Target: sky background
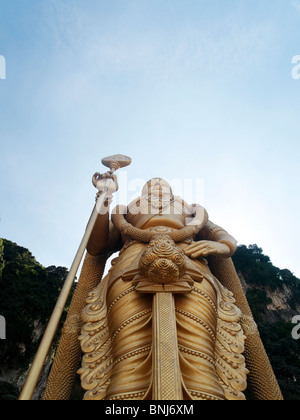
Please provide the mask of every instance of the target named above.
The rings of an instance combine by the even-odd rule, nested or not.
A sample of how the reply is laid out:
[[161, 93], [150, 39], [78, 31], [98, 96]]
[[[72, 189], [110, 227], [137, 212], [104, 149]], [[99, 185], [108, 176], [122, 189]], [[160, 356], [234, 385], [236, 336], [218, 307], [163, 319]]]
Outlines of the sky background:
[[[292, 77], [293, 57], [300, 54], [300, 1], [287, 0], [0, 0], [0, 53], [6, 60], [6, 79], [0, 82], [0, 235], [29, 249], [43, 266], [58, 265], [70, 267], [94, 204], [95, 190], [90, 180], [94, 172], [105, 170], [101, 163], [103, 157], [117, 153], [129, 155], [133, 161], [131, 166], [120, 172], [123, 197], [130, 199], [140, 190], [141, 182], [157, 176], [176, 181], [175, 191], [188, 201], [200, 198], [215, 223], [225, 228], [242, 244], [258, 244], [279, 268], [288, 268], [300, 278], [299, 225], [300, 204], [299, 193], [300, 81]], [[188, 189], [181, 186], [193, 183], [192, 195]]]

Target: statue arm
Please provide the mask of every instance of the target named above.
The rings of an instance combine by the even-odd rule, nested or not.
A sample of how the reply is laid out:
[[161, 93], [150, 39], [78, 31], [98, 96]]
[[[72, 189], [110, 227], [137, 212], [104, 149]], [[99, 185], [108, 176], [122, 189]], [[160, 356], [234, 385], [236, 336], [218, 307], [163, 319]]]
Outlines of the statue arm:
[[236, 239], [232, 236], [225, 230], [221, 227], [216, 225], [210, 221], [209, 221], [206, 227], [200, 233], [201, 240], [202, 239], [212, 241], [220, 243], [225, 244], [230, 248], [230, 257], [233, 256], [237, 248], [237, 243]]
[[[98, 199], [103, 194], [107, 194], [107, 197], [104, 203], [104, 212], [102, 208], [99, 212], [92, 232], [87, 245], [87, 252], [92, 256], [97, 256], [104, 253], [111, 252], [113, 253], [116, 249], [119, 241], [120, 235], [119, 233], [110, 220], [109, 213], [110, 204], [112, 200], [112, 194], [118, 190], [117, 177], [110, 172], [102, 175], [97, 172], [93, 177], [93, 183], [99, 191], [97, 195]], [[107, 182], [108, 178], [114, 181], [109, 184]]]
[[192, 258], [205, 257], [211, 255], [218, 255], [225, 258], [230, 258], [235, 252], [237, 245], [237, 241], [227, 232], [222, 228], [209, 221], [205, 227], [200, 231], [199, 236], [197, 241], [187, 247], [185, 250], [186, 255]]
[[90, 255], [95, 256], [99, 255], [105, 251], [107, 247], [109, 235], [109, 210], [104, 214], [98, 214], [96, 222], [88, 243], [87, 247], [87, 251]]
[[98, 217], [87, 246], [87, 251], [90, 255], [95, 256], [108, 252], [112, 253], [117, 251], [121, 249], [122, 244], [120, 244], [121, 238], [120, 232], [113, 224], [109, 219], [109, 212], [104, 215], [98, 215]]

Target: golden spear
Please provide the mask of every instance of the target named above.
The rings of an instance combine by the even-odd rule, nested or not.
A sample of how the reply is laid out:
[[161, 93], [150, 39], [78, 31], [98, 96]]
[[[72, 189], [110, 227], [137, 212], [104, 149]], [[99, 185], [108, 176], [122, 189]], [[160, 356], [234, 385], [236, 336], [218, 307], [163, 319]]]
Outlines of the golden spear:
[[[110, 186], [114, 181], [109, 177], [106, 181], [107, 185], [104, 194], [99, 194], [98, 199], [90, 218], [85, 232], [61, 292], [37, 352], [33, 363], [26, 380], [18, 400], [31, 400], [39, 379], [47, 356], [52, 343], [68, 298], [75, 280], [76, 275], [86, 249], [90, 237], [96, 222], [98, 214], [103, 214], [105, 204], [109, 198], [111, 189]], [[111, 177], [115, 171], [131, 164], [131, 160], [129, 157], [122, 155], [114, 155], [106, 158], [102, 159], [102, 164], [110, 168]], [[93, 183], [97, 187], [96, 182]]]

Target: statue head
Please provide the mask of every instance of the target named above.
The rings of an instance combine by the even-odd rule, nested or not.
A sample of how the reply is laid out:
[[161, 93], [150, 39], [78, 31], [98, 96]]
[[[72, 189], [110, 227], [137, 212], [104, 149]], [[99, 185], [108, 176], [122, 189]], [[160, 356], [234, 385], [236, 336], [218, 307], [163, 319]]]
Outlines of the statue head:
[[168, 182], [167, 182], [161, 178], [153, 178], [146, 183], [142, 190], [142, 198], [149, 200], [157, 200], [168, 201], [170, 202], [174, 200], [174, 196], [172, 190], [172, 189]]
[[129, 223], [136, 227], [141, 227], [145, 225], [149, 226], [149, 220], [152, 219], [151, 224], [154, 225], [157, 223], [157, 219], [155, 222], [155, 216], [160, 216], [160, 222], [162, 225], [176, 228], [184, 226], [184, 220], [182, 202], [178, 198], [174, 197], [172, 189], [168, 182], [167, 182], [161, 178], [153, 178], [144, 185], [141, 196], [128, 205], [126, 218]]

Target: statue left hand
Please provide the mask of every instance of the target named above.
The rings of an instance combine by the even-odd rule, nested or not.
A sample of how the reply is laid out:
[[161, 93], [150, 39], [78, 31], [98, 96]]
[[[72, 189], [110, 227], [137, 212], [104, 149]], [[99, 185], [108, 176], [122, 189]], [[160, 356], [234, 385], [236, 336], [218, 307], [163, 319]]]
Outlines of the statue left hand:
[[208, 241], [204, 240], [204, 241], [195, 242], [184, 249], [185, 254], [190, 257], [194, 259], [198, 258], [199, 257], [205, 257], [209, 255], [218, 255], [223, 257], [226, 258], [230, 256], [230, 249], [228, 245], [221, 243], [212, 241]]

